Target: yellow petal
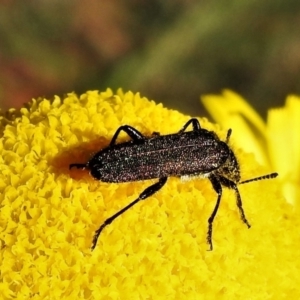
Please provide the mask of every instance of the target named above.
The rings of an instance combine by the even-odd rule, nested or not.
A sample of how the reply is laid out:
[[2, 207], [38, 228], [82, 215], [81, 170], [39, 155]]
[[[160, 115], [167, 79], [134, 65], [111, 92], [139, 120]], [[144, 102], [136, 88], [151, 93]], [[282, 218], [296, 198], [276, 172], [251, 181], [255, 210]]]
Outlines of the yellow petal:
[[[103, 221], [132, 201], [154, 181], [113, 184], [94, 180], [87, 172], [80, 170], [69, 170], [69, 163], [86, 162], [94, 153], [107, 146], [118, 127], [127, 123], [148, 136], [155, 131], [164, 134], [178, 132], [189, 117], [133, 93], [107, 90], [103, 92], [90, 91], [80, 96], [70, 92], [64, 99], [55, 98], [53, 102], [46, 99], [33, 100], [28, 107], [2, 118], [2, 136], [0, 140], [0, 299], [245, 299], [275, 299], [282, 295], [297, 300], [300, 296], [298, 281], [300, 265], [299, 244], [299, 218], [276, 190], [277, 179], [256, 182], [239, 186], [245, 213], [252, 227], [249, 231], [240, 219], [234, 193], [224, 188], [220, 207], [214, 223], [213, 239], [215, 250], [209, 251], [206, 243], [207, 223], [215, 205], [217, 196], [208, 179], [197, 179], [182, 183], [178, 178], [169, 178], [167, 184], [158, 192], [122, 215], [104, 230], [94, 251], [90, 251], [93, 234]], [[246, 179], [264, 174], [266, 170], [258, 166], [252, 156], [239, 151], [232, 147], [241, 165], [242, 177]], [[225, 136], [217, 127], [201, 119], [201, 127], [216, 131], [219, 136]], [[125, 133], [117, 141], [129, 140]]]
[[232, 138], [237, 145], [245, 151], [249, 153], [253, 153], [258, 161], [258, 162], [267, 166], [269, 165], [268, 156], [266, 152], [267, 147], [266, 142], [266, 126], [262, 119], [250, 105], [239, 95], [229, 90], [224, 90], [221, 95], [206, 95], [201, 97], [202, 102], [214, 120], [218, 123], [225, 129], [231, 128], [233, 131]]
[[289, 96], [284, 107], [282, 108], [269, 109], [267, 123], [267, 130], [269, 150], [271, 162], [273, 166], [280, 174], [280, 179], [283, 185], [284, 194], [287, 200], [294, 203], [296, 198], [300, 203], [300, 127], [300, 98], [296, 96]]

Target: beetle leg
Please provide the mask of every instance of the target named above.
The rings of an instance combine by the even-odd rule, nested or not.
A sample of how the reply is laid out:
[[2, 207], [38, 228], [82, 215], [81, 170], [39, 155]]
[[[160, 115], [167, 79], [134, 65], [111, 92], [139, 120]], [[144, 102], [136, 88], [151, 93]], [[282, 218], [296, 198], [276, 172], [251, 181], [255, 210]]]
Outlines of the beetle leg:
[[158, 191], [163, 187], [167, 180], [167, 176], [159, 179], [160, 180], [147, 188], [140, 194], [138, 198], [110, 217], [104, 221], [104, 223], [100, 226], [98, 230], [96, 230], [93, 239], [91, 248], [93, 251], [96, 246], [99, 237], [103, 229], [108, 225], [112, 223], [115, 219], [137, 203], [141, 200], [144, 200]]
[[110, 143], [110, 146], [115, 145], [116, 140], [119, 135], [121, 131], [123, 131], [129, 135], [132, 139], [133, 140], [141, 140], [145, 138], [139, 131], [132, 127], [128, 125], [122, 125], [124, 126], [120, 126], [116, 131]]
[[222, 186], [218, 178], [213, 175], [211, 175], [210, 174], [209, 179], [211, 182], [213, 187], [217, 194], [218, 195], [216, 204], [214, 209], [211, 215], [208, 220], [208, 225], [207, 240], [208, 245], [209, 243], [210, 249], [208, 250], [212, 251], [213, 249], [212, 238], [213, 222], [219, 207], [222, 194]]
[[232, 181], [228, 180], [227, 178], [221, 177], [220, 176], [221, 184], [222, 184], [227, 187], [234, 190], [236, 195], [236, 203], [239, 210], [242, 221], [246, 224], [249, 229], [251, 226], [246, 218], [243, 208], [242, 203], [241, 197], [238, 189], [236, 184]]
[[152, 137], [156, 137], [161, 136], [160, 133], [161, 132], [157, 132], [156, 131], [152, 132]]
[[69, 165], [69, 169], [73, 169], [71, 168], [76, 167], [78, 169], [83, 169], [83, 170], [88, 166], [86, 164], [74, 163]]
[[195, 118], [191, 118], [183, 127], [179, 132], [179, 133], [183, 133], [187, 128], [191, 123], [193, 127], [193, 131], [199, 131], [201, 128], [199, 121]]
[[241, 217], [242, 221], [246, 224], [249, 229], [251, 226], [246, 218], [243, 208], [242, 203], [241, 197], [238, 189], [236, 185], [234, 184], [232, 188], [234, 189], [236, 196], [237, 206], [240, 212]]

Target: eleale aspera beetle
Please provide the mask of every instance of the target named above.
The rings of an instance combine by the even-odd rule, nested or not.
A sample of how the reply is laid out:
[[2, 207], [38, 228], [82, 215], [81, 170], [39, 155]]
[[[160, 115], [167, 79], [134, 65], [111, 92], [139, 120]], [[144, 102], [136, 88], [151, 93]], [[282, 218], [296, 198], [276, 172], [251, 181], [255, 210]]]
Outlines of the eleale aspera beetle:
[[[209, 246], [209, 251], [213, 249], [212, 239], [213, 223], [219, 207], [222, 195], [222, 188], [224, 187], [235, 190], [236, 202], [242, 221], [250, 228], [243, 209], [241, 197], [237, 185], [264, 179], [274, 178], [279, 174], [273, 173], [241, 182], [240, 169], [237, 159], [228, 144], [232, 129], [228, 130], [225, 142], [220, 140], [215, 132], [203, 129], [197, 119], [191, 118], [178, 133], [166, 135], [155, 133], [150, 137], [146, 137], [133, 127], [126, 125], [119, 127], [115, 133], [108, 147], [101, 150], [97, 153], [85, 164], [77, 163], [70, 164], [69, 168], [88, 169], [94, 178], [101, 181], [114, 183], [131, 182], [158, 178], [158, 181], [144, 190], [137, 199], [104, 221], [94, 235], [91, 248], [92, 250], [96, 247], [97, 241], [103, 229], [130, 208], [140, 201], [146, 199], [161, 189], [167, 181], [168, 177], [179, 177], [183, 178], [196, 176], [208, 178], [217, 194], [216, 204], [211, 215], [208, 220], [207, 242]], [[131, 140], [123, 143], [115, 144], [121, 130], [128, 134]], [[186, 131], [189, 125], [193, 125], [191, 131]]]

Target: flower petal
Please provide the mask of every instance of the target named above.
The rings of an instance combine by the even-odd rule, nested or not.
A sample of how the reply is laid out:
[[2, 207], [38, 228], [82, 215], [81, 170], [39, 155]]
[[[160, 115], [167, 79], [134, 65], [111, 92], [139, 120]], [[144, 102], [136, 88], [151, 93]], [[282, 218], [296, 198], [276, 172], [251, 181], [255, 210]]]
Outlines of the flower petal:
[[224, 90], [222, 95], [206, 95], [201, 97], [202, 102], [212, 117], [217, 123], [221, 124], [223, 128], [233, 128], [233, 138], [236, 144], [245, 151], [249, 153], [253, 153], [258, 161], [258, 162], [267, 166], [270, 165], [266, 151], [267, 147], [266, 142], [266, 126], [262, 119], [248, 103], [239, 95], [229, 90]]

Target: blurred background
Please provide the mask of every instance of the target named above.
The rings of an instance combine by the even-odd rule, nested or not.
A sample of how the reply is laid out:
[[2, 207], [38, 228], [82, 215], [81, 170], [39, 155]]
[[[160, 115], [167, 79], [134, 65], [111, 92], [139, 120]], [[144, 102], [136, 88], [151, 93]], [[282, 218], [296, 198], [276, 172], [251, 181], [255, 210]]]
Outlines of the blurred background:
[[222, 89], [229, 88], [241, 94], [265, 117], [268, 108], [283, 105], [286, 95], [292, 93], [300, 94], [300, 0], [213, 0], [209, 1], [185, 0], [71, 0], [36, 0], [26, 1], [0, 0], [0, 107], [5, 110], [11, 107], [20, 107], [29, 100], [40, 96], [51, 98], [73, 91], [80, 93], [93, 89], [102, 90], [110, 87], [114, 89], [121, 87], [125, 90], [132, 90], [158, 102], [163, 102], [165, 106], [178, 109], [185, 113], [199, 116], [207, 114], [199, 101], [199, 96], [208, 93], [220, 93]]

